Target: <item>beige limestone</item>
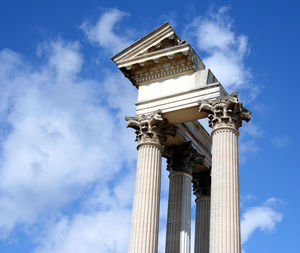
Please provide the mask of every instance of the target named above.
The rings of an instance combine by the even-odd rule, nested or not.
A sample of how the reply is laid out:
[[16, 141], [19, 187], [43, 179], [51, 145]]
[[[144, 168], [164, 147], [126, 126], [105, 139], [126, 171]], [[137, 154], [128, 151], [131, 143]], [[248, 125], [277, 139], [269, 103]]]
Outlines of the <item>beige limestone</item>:
[[210, 197], [211, 181], [210, 174], [210, 170], [205, 170], [199, 172], [193, 173], [193, 187], [194, 193], [196, 197], [196, 207], [195, 228], [195, 232], [194, 253], [209, 253], [209, 249], [210, 227], [210, 203], [211, 205]]
[[[142, 101], [138, 101], [136, 104], [136, 111], [137, 115], [152, 113], [157, 110], [161, 110], [170, 123], [175, 124], [195, 120], [207, 117], [207, 113], [202, 113], [198, 111], [199, 100], [212, 99], [218, 98], [226, 95], [227, 94], [219, 82], [207, 84], [188, 91], [179, 92], [174, 94], [172, 89], [168, 88], [163, 89], [171, 93], [170, 95]], [[154, 83], [151, 89], [155, 88]], [[185, 82], [179, 82], [182, 84]], [[175, 82], [177, 80], [172, 80]], [[141, 90], [141, 87], [138, 89]]]
[[[138, 98], [138, 102], [142, 102], [173, 95], [191, 91], [205, 86], [209, 84], [216, 83], [217, 81], [212, 73], [209, 69], [203, 69], [187, 75], [180, 76], [176, 78], [172, 78], [143, 85], [142, 84], [139, 88]], [[181, 85], [184, 83], [186, 85]]]
[[227, 95], [227, 93], [210, 70], [206, 67], [190, 45], [185, 41], [180, 39], [169, 24], [165, 23], [153, 31], [112, 57], [112, 59], [116, 64], [120, 70], [138, 89], [138, 100], [136, 104], [136, 115], [140, 115], [153, 113], [157, 110], [161, 110], [165, 117], [170, 123], [175, 124], [195, 120], [206, 117], [207, 115], [198, 111], [198, 100], [213, 99]]
[[112, 57], [112, 59], [123, 73], [134, 85], [138, 87], [142, 85], [160, 80], [164, 80], [172, 77], [184, 75], [205, 68], [204, 65], [198, 56], [186, 41], [180, 39], [169, 24], [165, 23], [153, 31]]
[[202, 196], [204, 197], [197, 198], [196, 201], [196, 213], [195, 234], [195, 240], [194, 247], [195, 253], [209, 253], [209, 240], [210, 232], [209, 234], [210, 226], [210, 206], [211, 202], [210, 200], [210, 196]]
[[190, 253], [191, 245], [190, 247], [191, 239], [191, 175], [183, 172], [177, 172], [170, 175], [169, 197], [168, 202], [168, 212], [167, 225], [166, 244], [165, 253]]
[[242, 103], [238, 101], [237, 93], [234, 93], [229, 96], [215, 100], [202, 101], [198, 110], [208, 112], [209, 124], [212, 128], [212, 152], [211, 193], [211, 209], [210, 232], [210, 253], [241, 253], [240, 223], [239, 188], [238, 163], [238, 129], [242, 124], [242, 120], [249, 121], [251, 112], [244, 108]]
[[209, 168], [211, 167], [211, 147], [212, 141], [211, 136], [203, 127], [198, 121], [193, 121], [191, 122], [186, 122], [179, 124], [176, 125], [177, 129], [177, 136], [179, 136], [185, 142], [191, 142], [194, 149], [200, 154], [204, 156], [204, 161], [203, 159], [204, 167]]
[[228, 253], [241, 253], [240, 228], [239, 197], [238, 168], [237, 135], [238, 136], [237, 132], [233, 129], [216, 129], [213, 134], [213, 145], [212, 168], [212, 177], [211, 208], [212, 206], [211, 215], [211, 232], [210, 236], [211, 240], [210, 247], [210, 252], [213, 253], [221, 252]]
[[132, 214], [132, 221], [130, 237], [129, 250], [130, 253], [138, 253], [142, 252], [149, 253], [156, 253], [158, 246], [159, 213], [160, 195], [160, 186], [161, 164], [161, 148], [156, 145], [147, 144], [139, 147], [138, 154], [135, 190]]
[[167, 168], [170, 172], [170, 176], [168, 210], [167, 225], [166, 244], [165, 253], [190, 253], [191, 247], [191, 187], [192, 171], [196, 168], [196, 163], [202, 163], [202, 158], [192, 147], [191, 143], [185, 143], [181, 145], [169, 147], [165, 149], [164, 156], [167, 157]]
[[129, 253], [157, 253], [158, 247], [159, 216], [160, 196], [161, 161], [162, 144], [165, 139], [167, 133], [171, 134], [173, 129], [162, 117], [160, 113], [146, 116], [127, 118], [128, 126], [134, 128], [137, 134], [138, 148], [138, 155], [136, 175], [136, 180], [134, 197], [132, 214], [131, 233], [130, 231]]

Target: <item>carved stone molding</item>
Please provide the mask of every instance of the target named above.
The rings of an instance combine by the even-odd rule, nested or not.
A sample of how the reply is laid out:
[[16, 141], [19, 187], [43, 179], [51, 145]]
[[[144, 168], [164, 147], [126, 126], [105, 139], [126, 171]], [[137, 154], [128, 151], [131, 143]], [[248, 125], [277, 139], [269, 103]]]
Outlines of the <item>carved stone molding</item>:
[[167, 170], [169, 170], [171, 175], [175, 172], [183, 172], [187, 173], [191, 175], [195, 168], [197, 163], [199, 164], [203, 164], [203, 162], [204, 156], [199, 154], [196, 150], [192, 148], [192, 146], [190, 142], [188, 142], [181, 145], [177, 145], [165, 148], [163, 154], [163, 156], [167, 158]]
[[158, 111], [154, 113], [149, 115], [143, 115], [136, 117], [127, 117], [125, 118], [127, 122], [127, 126], [136, 130], [136, 140], [139, 144], [139, 146], [143, 144], [149, 143], [156, 144], [162, 146], [165, 141], [166, 141], [167, 135], [175, 136], [176, 132], [176, 127], [168, 123], [167, 119], [163, 119], [161, 111]]
[[180, 39], [169, 24], [165, 23], [154, 31], [145, 36], [141, 39], [119, 53], [112, 57], [112, 59], [125, 76], [137, 87], [144, 84], [158, 81], [168, 79], [172, 77], [179, 76], [197, 71], [201, 69], [205, 69], [205, 66], [198, 56], [187, 42]]
[[242, 106], [244, 104], [238, 101], [238, 94], [239, 93], [235, 92], [230, 95], [225, 97], [213, 100], [206, 100], [199, 103], [200, 104], [199, 111], [208, 113], [209, 125], [213, 130], [220, 128], [233, 128], [237, 130], [242, 126], [242, 121], [250, 122], [251, 116], [250, 118], [251, 112]]
[[195, 194], [196, 198], [196, 200], [200, 198], [206, 197], [210, 197], [211, 189], [211, 181], [210, 170], [204, 170], [206, 171], [201, 171], [193, 174], [193, 180], [192, 178], [193, 186], [193, 193]]

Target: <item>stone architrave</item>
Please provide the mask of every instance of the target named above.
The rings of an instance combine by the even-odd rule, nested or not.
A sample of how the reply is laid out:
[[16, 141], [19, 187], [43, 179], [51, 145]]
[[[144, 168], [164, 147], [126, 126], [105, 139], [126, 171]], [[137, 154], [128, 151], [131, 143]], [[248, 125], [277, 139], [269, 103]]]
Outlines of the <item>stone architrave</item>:
[[150, 115], [144, 115], [137, 117], [127, 117], [127, 126], [135, 129], [136, 131], [138, 146], [137, 145], [138, 153], [136, 175], [135, 190], [133, 204], [131, 229], [129, 247], [128, 253], [157, 253], [158, 249], [159, 214], [160, 201], [161, 157], [163, 146], [167, 134], [175, 134], [175, 128], [166, 121], [162, 116], [160, 111]]
[[197, 253], [209, 253], [209, 242], [210, 220], [210, 195], [211, 183], [210, 170], [204, 170], [206, 171], [201, 171], [193, 174], [193, 190], [196, 197], [196, 209], [195, 230], [195, 234], [194, 251]]
[[239, 182], [238, 165], [238, 130], [242, 125], [242, 120], [249, 122], [251, 112], [243, 107], [242, 103], [238, 101], [237, 92], [228, 96], [214, 100], [201, 101], [199, 111], [208, 113], [209, 125], [212, 129], [212, 152], [211, 193], [211, 209], [210, 232], [210, 253], [241, 253], [240, 222]]
[[191, 143], [184, 143], [184, 144], [176, 146], [167, 147], [164, 152], [164, 156], [167, 158], [167, 168], [170, 172], [169, 179], [170, 179], [169, 186], [168, 211], [166, 241], [165, 253], [190, 253], [191, 249], [190, 243], [191, 241], [191, 185], [192, 173], [197, 163], [202, 161], [201, 156], [192, 148]]

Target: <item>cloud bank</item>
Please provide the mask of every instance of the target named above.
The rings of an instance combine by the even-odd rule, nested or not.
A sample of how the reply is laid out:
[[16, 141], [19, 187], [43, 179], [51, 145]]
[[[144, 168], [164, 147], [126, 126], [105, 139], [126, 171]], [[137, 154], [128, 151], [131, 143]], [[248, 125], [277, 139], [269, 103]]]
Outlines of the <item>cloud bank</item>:
[[185, 38], [195, 43], [206, 66], [210, 68], [215, 75], [225, 88], [230, 92], [235, 90], [248, 89], [249, 92], [247, 100], [253, 100], [259, 92], [259, 87], [252, 82], [252, 74], [250, 69], [246, 67], [245, 61], [250, 49], [248, 45], [248, 39], [246, 35], [238, 33], [234, 31], [234, 21], [227, 13], [229, 9], [228, 7], [222, 7], [218, 9], [213, 9], [205, 15], [194, 18], [192, 22], [187, 26], [184, 32]]
[[277, 211], [278, 205], [281, 202], [275, 198], [268, 198], [264, 204], [260, 206], [250, 207], [243, 213], [241, 221], [241, 232], [242, 244], [245, 244], [256, 230], [267, 232], [274, 232], [276, 224], [281, 222], [283, 218], [283, 214]]
[[81, 29], [83, 30], [87, 37], [90, 42], [97, 45], [97, 46], [105, 48], [109, 50], [114, 53], [116, 53], [130, 45], [132, 43], [127, 36], [120, 36], [116, 31], [116, 25], [126, 16], [128, 16], [128, 14], [117, 9], [112, 9], [103, 13], [99, 18], [97, 22], [93, 25], [86, 21], [81, 25]]
[[[57, 212], [72, 202], [81, 198], [87, 190], [91, 191], [97, 185], [106, 185], [119, 173], [123, 165], [133, 161], [134, 143], [127, 140], [131, 135], [113, 114], [111, 109], [129, 113], [129, 109], [116, 104], [111, 107], [105, 103], [115, 94], [107, 93], [100, 83], [93, 80], [81, 79], [79, 74], [82, 67], [83, 61], [77, 41], [73, 43], [57, 40], [43, 45], [39, 53], [45, 57], [47, 63], [37, 68], [29, 64], [19, 55], [11, 50], [5, 49], [0, 52], [0, 75], [2, 91], [0, 97], [1, 105], [0, 109], [1, 123], [6, 133], [1, 135], [1, 167], [0, 174], [2, 179], [0, 183], [0, 229], [1, 237], [5, 237], [18, 225], [31, 225], [57, 216]], [[132, 96], [128, 90], [128, 101]], [[123, 156], [125, 149], [128, 156]], [[116, 84], [110, 81], [111, 87]]]

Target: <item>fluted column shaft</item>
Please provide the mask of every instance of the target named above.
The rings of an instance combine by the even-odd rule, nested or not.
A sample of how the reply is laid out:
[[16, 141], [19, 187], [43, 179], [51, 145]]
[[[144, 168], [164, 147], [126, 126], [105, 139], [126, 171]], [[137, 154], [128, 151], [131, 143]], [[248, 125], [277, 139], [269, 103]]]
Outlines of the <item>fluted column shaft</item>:
[[229, 128], [220, 128], [213, 131], [212, 136], [213, 147], [212, 156], [212, 167], [211, 178], [212, 182], [211, 187], [211, 217], [210, 240], [210, 253], [241, 253], [240, 226], [240, 213], [239, 190], [238, 159], [238, 133], [236, 129], [228, 127]]
[[238, 130], [242, 125], [242, 121], [248, 122], [251, 118], [251, 111], [247, 110], [238, 99], [238, 94], [235, 92], [230, 95], [214, 100], [208, 100], [200, 102], [199, 111], [207, 113], [209, 120], [209, 126], [212, 127], [212, 160], [211, 183], [211, 208], [210, 231], [210, 253], [241, 253], [240, 222], [239, 180], [238, 169]]
[[169, 147], [164, 150], [164, 156], [167, 157], [167, 168], [170, 172], [169, 196], [167, 224], [166, 245], [165, 253], [190, 253], [191, 247], [191, 185], [192, 175], [197, 163], [201, 163], [203, 162], [202, 158], [192, 146], [191, 142], [188, 142], [181, 145]]
[[129, 250], [130, 253], [156, 253], [158, 248], [159, 211], [160, 199], [160, 189], [161, 167], [161, 146], [160, 146], [149, 143], [139, 147], [138, 151], [138, 155], [135, 190], [134, 197], [132, 215], [132, 221], [130, 237]]
[[194, 193], [196, 197], [196, 209], [195, 228], [195, 232], [194, 253], [209, 253], [209, 249], [210, 227], [210, 206], [211, 200], [210, 202], [211, 181], [210, 170], [203, 170], [205, 171], [200, 171], [193, 173], [193, 187]]
[[169, 195], [168, 204], [167, 231], [166, 240], [166, 248], [165, 253], [190, 253], [191, 227], [191, 179], [192, 179], [191, 175], [184, 172], [175, 172], [170, 175]]
[[207, 196], [205, 197], [201, 197], [196, 199], [196, 213], [195, 234], [195, 241], [194, 252], [197, 253], [209, 253], [209, 247], [210, 225], [210, 198], [211, 197]]
[[138, 150], [135, 190], [133, 203], [130, 239], [128, 253], [157, 253], [158, 249], [159, 215], [160, 199], [161, 167], [162, 145], [165, 140], [167, 135], [175, 135], [175, 128], [167, 122], [167, 120], [162, 117], [162, 113], [159, 111], [149, 115], [143, 115], [136, 117], [127, 117], [127, 127], [135, 128], [138, 144], [137, 148]]

